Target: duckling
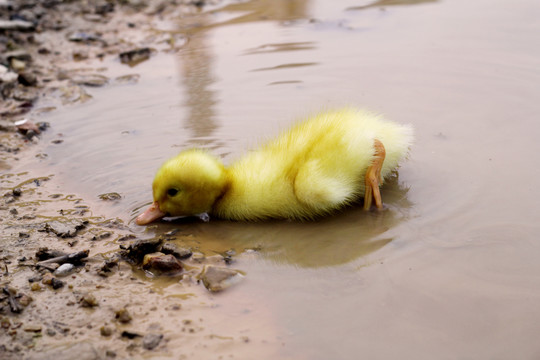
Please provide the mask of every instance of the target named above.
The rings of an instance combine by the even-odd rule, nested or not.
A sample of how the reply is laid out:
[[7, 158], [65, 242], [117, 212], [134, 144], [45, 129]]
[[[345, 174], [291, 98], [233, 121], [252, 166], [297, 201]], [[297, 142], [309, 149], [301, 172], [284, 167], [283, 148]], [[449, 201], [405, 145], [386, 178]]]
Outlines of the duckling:
[[200, 149], [186, 150], [165, 162], [158, 171], [153, 182], [153, 204], [135, 220], [138, 225], [145, 225], [164, 216], [186, 216], [204, 213], [224, 219], [254, 221], [272, 218], [308, 220], [332, 213], [364, 197], [364, 209], [369, 210], [373, 202], [378, 210], [383, 208], [379, 187], [388, 176], [406, 156], [413, 139], [413, 127], [387, 121], [372, 113], [351, 108], [323, 112], [304, 120], [257, 150], [249, 153], [226, 168], [219, 159]]

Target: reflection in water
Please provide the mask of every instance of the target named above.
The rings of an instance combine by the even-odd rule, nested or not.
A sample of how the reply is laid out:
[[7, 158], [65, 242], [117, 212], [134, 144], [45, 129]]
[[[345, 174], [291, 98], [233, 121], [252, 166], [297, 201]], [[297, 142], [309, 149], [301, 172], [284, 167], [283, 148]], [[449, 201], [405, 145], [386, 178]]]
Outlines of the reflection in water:
[[346, 209], [341, 213], [312, 222], [302, 222], [275, 221], [256, 223], [237, 222], [213, 220], [205, 224], [187, 222], [191, 220], [179, 220], [183, 223], [160, 224], [158, 232], [163, 233], [175, 228], [181, 228], [181, 234], [189, 233], [193, 236], [178, 236], [177, 241], [179, 246], [190, 247], [209, 255], [222, 254], [231, 249], [241, 253], [249, 249], [257, 249], [265, 258], [277, 263], [290, 264], [301, 267], [324, 267], [344, 264], [368, 255], [389, 243], [393, 238], [383, 235], [386, 231], [397, 226], [401, 222], [406, 220], [408, 216], [407, 211], [412, 205], [407, 199], [408, 188], [404, 187], [398, 183], [398, 179], [395, 175], [385, 185], [382, 192], [387, 208], [382, 212], [364, 212], [360, 205]]
[[[217, 127], [215, 116], [215, 106], [218, 101], [216, 91], [209, 89], [215, 81], [212, 71], [213, 67], [211, 49], [208, 43], [208, 30], [220, 26], [265, 20], [276, 21], [282, 21], [306, 17], [306, 8], [307, 0], [302, 1], [274, 0], [265, 0], [232, 5], [219, 10], [219, 12], [239, 12], [244, 14], [231, 20], [212, 23], [214, 13], [210, 12], [191, 18], [179, 25], [182, 32], [189, 36], [190, 40], [180, 53], [182, 81], [186, 90], [186, 96], [185, 105], [190, 109], [184, 127], [191, 131], [189, 144], [193, 145], [209, 147], [216, 141], [210, 137]], [[310, 49], [309, 44], [281, 44], [264, 45], [258, 51], [285, 51]], [[291, 64], [281, 65], [276, 68], [314, 65], [310, 63], [304, 64]], [[269, 46], [271, 50], [265, 48]]]
[[251, 49], [247, 49], [244, 54], [247, 55], [260, 54], [280, 52], [286, 52], [304, 50], [311, 50], [316, 49], [315, 42], [309, 41], [304, 42], [282, 43], [264, 44]]
[[219, 10], [219, 12], [223, 12], [238, 13], [242, 15], [230, 19], [212, 24], [208, 24], [205, 29], [227, 25], [267, 21], [290, 21], [300, 19], [304, 19], [308, 16], [307, 11], [309, 0], [303, 0], [291, 1], [289, 0], [256, 0], [238, 4], [232, 4]]
[[306, 63], [293, 63], [283, 64], [275, 66], [262, 68], [258, 68], [250, 71], [261, 71], [276, 70], [293, 68], [300, 67], [313, 66], [319, 64], [315, 62], [308, 62]]
[[248, 249], [254, 249], [260, 251], [265, 258], [277, 263], [289, 264], [301, 267], [324, 267], [344, 264], [371, 253], [379, 249], [391, 241], [391, 238], [376, 239], [377, 236], [383, 233], [397, 221], [392, 212], [380, 214], [360, 214], [352, 212], [314, 223], [270, 222], [254, 224], [227, 222], [216, 222], [209, 231], [196, 234], [196, 238], [187, 238], [179, 240], [182, 245], [194, 247], [207, 254], [223, 253], [231, 248], [240, 253]]
[[439, 0], [378, 0], [366, 5], [350, 7], [346, 10], [361, 10], [370, 8], [381, 7], [394, 6], [413, 5], [427, 3], [433, 3]]
[[208, 46], [205, 45], [205, 33], [200, 33], [192, 39], [189, 43], [180, 53], [182, 68], [182, 81], [186, 89], [185, 96], [185, 104], [189, 110], [184, 127], [191, 131], [190, 138], [190, 142], [199, 145], [206, 145], [210, 140], [208, 139], [217, 125], [215, 119], [214, 106], [216, 102], [216, 94], [210, 87], [214, 81], [211, 71], [212, 67], [212, 55], [210, 54]]

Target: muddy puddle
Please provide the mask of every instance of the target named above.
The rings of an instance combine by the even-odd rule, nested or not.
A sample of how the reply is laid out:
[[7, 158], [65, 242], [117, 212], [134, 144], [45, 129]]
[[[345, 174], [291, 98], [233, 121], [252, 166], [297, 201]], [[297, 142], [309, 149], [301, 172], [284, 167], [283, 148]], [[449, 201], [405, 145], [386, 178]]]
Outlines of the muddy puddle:
[[[155, 301], [160, 309], [143, 324], [160, 323], [168, 340], [166, 351], [145, 356], [198, 358], [233, 354], [234, 358], [313, 359], [397, 358], [444, 359], [531, 359], [540, 357], [537, 335], [540, 331], [540, 264], [538, 176], [540, 89], [538, 2], [531, 0], [505, 1], [265, 1], [259, 0], [209, 9], [194, 17], [161, 24], [186, 42], [177, 52], [159, 51], [132, 68], [112, 58], [77, 63], [79, 71], [96, 72], [111, 79], [106, 87], [86, 88], [92, 99], [39, 115], [35, 120], [51, 122], [51, 128], [6, 174], [29, 172], [28, 177], [50, 176], [57, 191], [83, 199], [96, 216], [121, 220], [139, 239], [152, 238], [179, 228], [173, 242], [210, 256], [235, 251], [234, 267], [246, 275], [239, 284], [215, 296], [197, 284], [137, 274], [137, 280], [113, 288], [137, 302]], [[184, 221], [138, 227], [133, 220], [151, 200], [151, 181], [160, 163], [181, 150], [195, 146], [206, 148], [230, 162], [299, 118], [325, 108], [354, 105], [385, 114], [389, 119], [414, 125], [417, 137], [409, 159], [382, 191], [386, 208], [380, 215], [353, 208], [320, 221], [308, 223], [280, 222], [253, 223]], [[99, 195], [118, 193], [122, 198], [104, 202]], [[175, 303], [181, 304], [183, 313], [174, 311]]]

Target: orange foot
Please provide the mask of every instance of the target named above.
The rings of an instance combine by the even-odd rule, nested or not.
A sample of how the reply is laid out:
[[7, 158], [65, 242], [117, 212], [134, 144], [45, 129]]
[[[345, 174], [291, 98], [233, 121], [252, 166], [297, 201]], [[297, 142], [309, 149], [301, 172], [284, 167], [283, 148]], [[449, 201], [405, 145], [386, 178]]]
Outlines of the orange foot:
[[374, 139], [374, 144], [375, 152], [373, 162], [368, 168], [365, 177], [365, 187], [364, 206], [364, 210], [370, 210], [373, 199], [378, 210], [382, 210], [383, 206], [379, 186], [382, 182], [381, 173], [382, 166], [385, 158], [386, 153], [383, 143], [377, 139]]

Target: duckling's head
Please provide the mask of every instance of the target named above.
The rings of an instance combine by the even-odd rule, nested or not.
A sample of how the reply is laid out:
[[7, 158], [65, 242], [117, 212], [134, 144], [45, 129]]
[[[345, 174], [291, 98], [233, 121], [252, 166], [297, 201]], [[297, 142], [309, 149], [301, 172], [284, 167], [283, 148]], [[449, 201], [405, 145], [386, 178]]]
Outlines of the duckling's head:
[[201, 150], [187, 150], [165, 162], [156, 174], [152, 185], [154, 203], [143, 213], [138, 216], [136, 222], [140, 225], [147, 224], [166, 215], [175, 216], [185, 216], [203, 213], [210, 211], [217, 198], [224, 192], [226, 181], [226, 172], [222, 163], [216, 158]]

